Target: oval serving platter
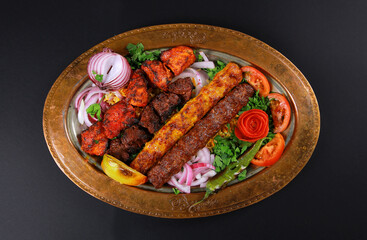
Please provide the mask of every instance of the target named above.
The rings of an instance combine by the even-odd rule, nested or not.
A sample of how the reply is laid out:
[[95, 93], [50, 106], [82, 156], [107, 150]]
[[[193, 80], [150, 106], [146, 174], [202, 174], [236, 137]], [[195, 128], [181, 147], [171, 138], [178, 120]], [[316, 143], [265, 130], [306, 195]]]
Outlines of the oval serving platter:
[[[320, 126], [320, 116], [317, 100], [311, 87], [304, 76], [291, 62], [278, 52], [261, 41], [242, 33], [228, 29], [206, 25], [192, 24], [170, 24], [142, 28], [126, 32], [111, 38], [95, 46], [73, 61], [62, 73], [51, 88], [45, 103], [43, 117], [43, 126], [45, 138], [50, 151], [55, 161], [62, 171], [79, 187], [93, 196], [114, 206], [133, 212], [157, 217], [172, 218], [187, 218], [202, 217], [220, 214], [248, 206], [261, 200], [280, 190], [298, 174], [308, 161], [314, 150], [319, 136]], [[247, 179], [241, 182], [235, 181], [202, 203], [192, 208], [188, 208], [203, 197], [204, 189], [197, 188], [190, 194], [183, 194], [175, 195], [169, 186], [156, 191], [150, 184], [134, 187], [119, 184], [105, 175], [99, 168], [98, 161], [82, 152], [78, 140], [78, 136], [82, 129], [77, 123], [73, 101], [77, 93], [91, 84], [87, 75], [87, 64], [90, 57], [101, 51], [104, 47], [108, 47], [123, 55], [127, 55], [126, 44], [142, 42], [146, 50], [153, 49], [160, 49], [182, 45], [186, 45], [205, 51], [211, 59], [218, 59], [235, 62], [242, 66], [251, 64], [262, 70], [270, 80], [274, 91], [284, 93], [290, 102], [292, 109], [292, 117], [290, 126], [286, 132], [286, 148], [280, 160], [270, 168], [249, 168]]]

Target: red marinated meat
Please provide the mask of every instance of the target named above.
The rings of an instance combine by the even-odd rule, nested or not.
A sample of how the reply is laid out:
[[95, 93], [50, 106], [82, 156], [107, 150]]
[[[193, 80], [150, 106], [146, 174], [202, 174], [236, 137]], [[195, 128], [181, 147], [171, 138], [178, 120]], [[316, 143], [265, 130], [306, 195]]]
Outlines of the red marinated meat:
[[82, 132], [81, 135], [81, 149], [85, 152], [91, 155], [94, 155], [101, 156], [106, 152], [108, 144], [108, 140], [105, 134], [104, 128], [102, 126], [102, 122], [97, 122], [91, 126], [87, 129]]
[[120, 101], [109, 108], [106, 112], [104, 116], [103, 123], [103, 128], [105, 129], [105, 133], [107, 137], [107, 138], [111, 139], [119, 135], [121, 131], [125, 129], [131, 125], [137, 122], [135, 111], [133, 107], [129, 104], [124, 101]]

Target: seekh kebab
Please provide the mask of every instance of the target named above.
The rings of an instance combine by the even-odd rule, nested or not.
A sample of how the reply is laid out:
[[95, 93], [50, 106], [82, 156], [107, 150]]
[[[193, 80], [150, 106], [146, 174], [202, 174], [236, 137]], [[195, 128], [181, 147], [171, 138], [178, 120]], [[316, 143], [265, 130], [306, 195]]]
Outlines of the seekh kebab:
[[183, 136], [221, 99], [230, 91], [242, 81], [242, 73], [239, 66], [234, 63], [229, 63], [222, 71], [218, 72], [212, 81], [200, 91], [199, 95], [187, 102], [181, 110], [177, 113], [157, 132], [152, 140], [146, 143], [143, 149], [133, 161], [130, 166], [140, 172], [144, 174], [158, 162], [169, 149], [173, 147], [176, 142]]

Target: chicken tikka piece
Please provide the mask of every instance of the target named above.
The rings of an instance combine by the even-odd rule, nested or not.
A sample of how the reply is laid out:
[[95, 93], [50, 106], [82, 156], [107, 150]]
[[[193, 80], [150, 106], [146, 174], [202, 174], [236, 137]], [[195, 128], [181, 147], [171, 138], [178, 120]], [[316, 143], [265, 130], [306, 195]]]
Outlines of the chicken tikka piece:
[[185, 46], [179, 46], [170, 49], [163, 52], [162, 53], [160, 57], [161, 60], [175, 75], [176, 76], [182, 73], [182, 72], [196, 61], [196, 57], [192, 48]]
[[82, 132], [81, 135], [81, 149], [85, 152], [91, 155], [94, 155], [101, 156], [106, 152], [108, 144], [108, 140], [105, 134], [105, 132], [101, 122], [96, 122], [91, 126], [87, 129]]
[[146, 74], [149, 80], [152, 85], [157, 87], [164, 91], [166, 91], [169, 84], [173, 77], [173, 74], [161, 61], [157, 60], [148, 60], [144, 62], [143, 62], [141, 66], [141, 68]]
[[122, 100], [122, 101], [118, 102], [110, 107], [106, 112], [103, 119], [103, 128], [105, 129], [105, 133], [107, 137], [107, 138], [111, 139], [119, 135], [121, 131], [138, 122], [137, 118], [136, 117], [135, 109], [128, 103], [126, 101]]
[[138, 69], [134, 71], [127, 88], [126, 96], [130, 104], [137, 107], [144, 107], [148, 104], [149, 100], [148, 88], [147, 83], [148, 83], [145, 76], [144, 71], [140, 69]]

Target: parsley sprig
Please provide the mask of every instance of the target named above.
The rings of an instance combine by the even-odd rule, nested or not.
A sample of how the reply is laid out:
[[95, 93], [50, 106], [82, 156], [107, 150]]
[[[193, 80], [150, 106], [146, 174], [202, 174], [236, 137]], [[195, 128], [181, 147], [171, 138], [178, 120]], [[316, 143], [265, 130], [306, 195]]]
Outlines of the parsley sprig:
[[97, 116], [98, 120], [99, 121], [103, 120], [101, 118], [101, 106], [97, 103], [93, 104], [91, 104], [86, 110], [87, 113], [94, 117], [95, 116]]
[[98, 74], [93, 70], [92, 71], [92, 75], [93, 73], [95, 75], [95, 79], [100, 82], [104, 81], [103, 80], [103, 74]]
[[126, 57], [126, 58], [130, 65], [132, 69], [138, 69], [144, 61], [149, 60], [155, 60], [159, 59], [159, 55], [161, 54], [161, 50], [148, 51], [144, 51], [144, 46], [142, 43], [138, 43], [135, 45], [131, 43], [129, 43], [126, 47], [129, 53]]
[[252, 144], [253, 143], [242, 141], [235, 136], [234, 132], [231, 132], [231, 133], [230, 137], [223, 137], [219, 135], [218, 135], [214, 138], [215, 144], [214, 148], [213, 149], [213, 153], [216, 155], [214, 160], [215, 172], [219, 172], [225, 169], [230, 163], [235, 162], [236, 162], [238, 157], [244, 153]]
[[[214, 76], [220, 71], [223, 70], [226, 65], [227, 64], [219, 60], [215, 60], [217, 61], [213, 61], [215, 66], [215, 68], [211, 69], [203, 68], [203, 70], [207, 72], [208, 75], [210, 80], [213, 80]], [[198, 53], [197, 55], [195, 50], [196, 57], [198, 62], [204, 61], [203, 57], [199, 54]]]

